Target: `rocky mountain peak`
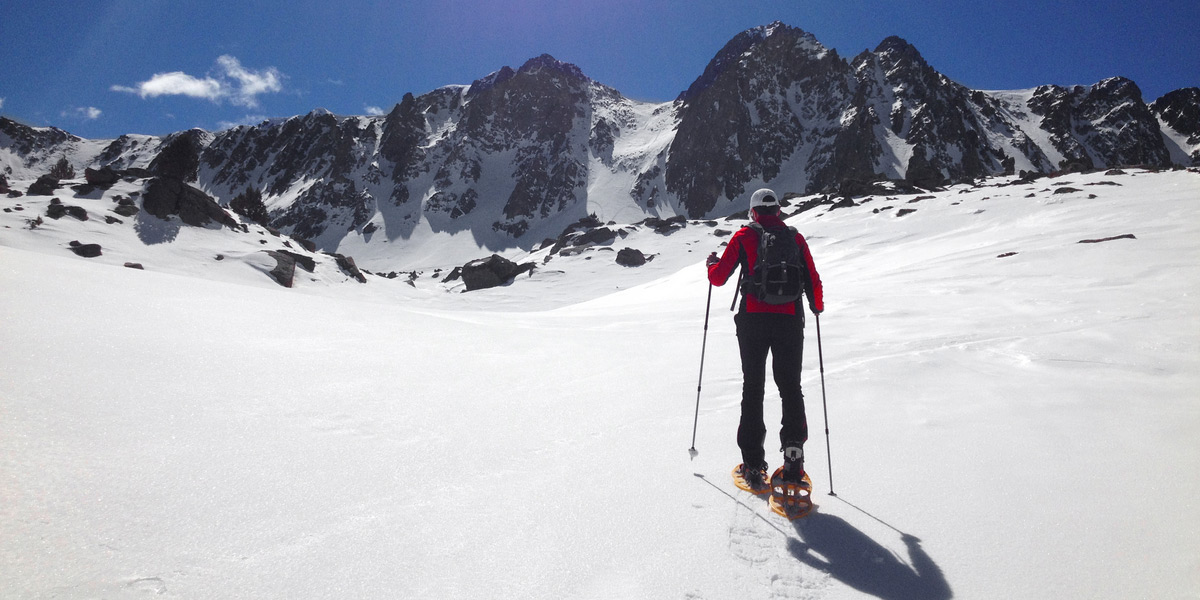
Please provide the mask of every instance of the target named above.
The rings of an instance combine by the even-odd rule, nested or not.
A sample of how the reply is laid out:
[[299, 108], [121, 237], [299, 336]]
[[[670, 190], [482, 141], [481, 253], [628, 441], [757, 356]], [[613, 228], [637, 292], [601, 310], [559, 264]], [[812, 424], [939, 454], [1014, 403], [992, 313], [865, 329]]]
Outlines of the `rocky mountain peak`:
[[813, 35], [803, 30], [776, 21], [770, 25], [753, 28], [740, 33], [728, 42], [708, 64], [703, 74], [693, 82], [677, 99], [681, 101], [687, 101], [700, 95], [728, 72], [746, 72], [751, 62], [762, 63], [782, 59], [793, 60], [822, 59], [830, 52]]
[[898, 36], [890, 36], [882, 41], [873, 52], [876, 54], [890, 57], [894, 61], [908, 61], [924, 65], [927, 64], [918, 50], [912, 45], [904, 39]]
[[1111, 77], [1103, 80], [1094, 85], [1092, 89], [1093, 93], [1107, 96], [1111, 98], [1142, 103], [1143, 101], [1141, 90], [1133, 81], [1123, 77]]
[[519, 70], [520, 73], [535, 75], [544, 71], [553, 74], [558, 74], [565, 75], [571, 79], [578, 81], [584, 81], [588, 80], [580, 68], [573, 64], [560, 61], [548, 54], [543, 54], [527, 61]]

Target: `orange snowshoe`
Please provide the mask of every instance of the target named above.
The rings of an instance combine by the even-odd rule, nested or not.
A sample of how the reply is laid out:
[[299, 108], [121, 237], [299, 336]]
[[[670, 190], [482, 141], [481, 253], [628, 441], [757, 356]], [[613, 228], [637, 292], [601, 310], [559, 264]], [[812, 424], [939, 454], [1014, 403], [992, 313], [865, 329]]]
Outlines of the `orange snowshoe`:
[[784, 477], [782, 473], [784, 469], [781, 465], [772, 475], [770, 481], [770, 494], [769, 505], [772, 511], [791, 520], [802, 518], [810, 514], [815, 507], [811, 498], [812, 482], [807, 473], [803, 473], [798, 480]]
[[739, 464], [733, 469], [732, 474], [735, 486], [742, 490], [758, 495], [764, 495], [771, 492], [770, 482], [767, 476], [765, 468], [755, 474], [753, 469], [749, 471], [750, 479], [747, 479], [747, 470], [743, 464]]

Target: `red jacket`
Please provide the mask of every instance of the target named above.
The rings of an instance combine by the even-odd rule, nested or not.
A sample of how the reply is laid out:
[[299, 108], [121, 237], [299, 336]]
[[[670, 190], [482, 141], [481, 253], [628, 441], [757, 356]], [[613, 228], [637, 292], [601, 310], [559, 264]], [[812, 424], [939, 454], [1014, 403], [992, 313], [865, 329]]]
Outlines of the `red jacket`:
[[[758, 235], [751, 227], [744, 227], [733, 235], [718, 262], [708, 268], [708, 279], [714, 285], [723, 286], [740, 264], [746, 270], [744, 280], [750, 280], [757, 259]], [[805, 293], [809, 301], [810, 309], [816, 312], [823, 312], [823, 296], [821, 280], [815, 267], [807, 242], [801, 234], [796, 233], [796, 241], [801, 249], [807, 268], [809, 280], [805, 282]], [[769, 313], [796, 314], [796, 303], [777, 305], [767, 304], [750, 295], [744, 295], [744, 311], [754, 313]], [[757, 222], [767, 229], [785, 228], [786, 226], [777, 215], [760, 215]]]

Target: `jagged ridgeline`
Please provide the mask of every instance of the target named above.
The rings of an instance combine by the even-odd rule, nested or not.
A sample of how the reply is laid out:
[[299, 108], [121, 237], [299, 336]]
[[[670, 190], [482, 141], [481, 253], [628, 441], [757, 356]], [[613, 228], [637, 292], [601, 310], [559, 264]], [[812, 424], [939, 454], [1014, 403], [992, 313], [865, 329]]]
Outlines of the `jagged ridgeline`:
[[115, 140], [87, 141], [54, 128], [35, 128], [0, 119], [0, 165], [9, 179], [32, 179], [48, 172], [64, 158], [77, 172], [87, 168], [135, 169], [191, 183], [227, 207], [236, 197], [261, 199], [269, 226], [333, 250], [347, 237], [382, 232], [371, 239], [392, 241], [421, 233], [468, 232], [490, 247], [532, 246], [591, 213], [632, 223], [644, 217], [719, 217], [744, 209], [749, 193], [764, 184], [786, 192], [855, 195], [881, 179], [900, 180], [899, 189], [917, 190], [994, 174], [1141, 165], [1161, 168], [1200, 165], [1200, 88], [1180, 89], [1147, 105], [1133, 81], [1115, 77], [1090, 86], [1048, 86], [1005, 92], [971, 90], [938, 73], [912, 45], [895, 36], [848, 61], [803, 30], [777, 23], [739, 33], [715, 56], [697, 80], [673, 102], [637, 102], [586, 76], [576, 67], [543, 54], [515, 70], [507, 66], [467, 86], [446, 86], [417, 97], [409, 93], [384, 117], [338, 116], [324, 111], [216, 132], [190, 130], [161, 137], [126, 135]]

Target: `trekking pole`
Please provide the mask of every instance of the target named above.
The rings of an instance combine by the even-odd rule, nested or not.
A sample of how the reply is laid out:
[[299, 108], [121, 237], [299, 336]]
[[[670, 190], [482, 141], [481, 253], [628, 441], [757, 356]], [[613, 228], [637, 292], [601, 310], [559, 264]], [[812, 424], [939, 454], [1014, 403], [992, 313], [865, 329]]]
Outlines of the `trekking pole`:
[[736, 306], [740, 290], [741, 292], [742, 286], [743, 278], [745, 274], [745, 270], [739, 270], [739, 275], [736, 287], [734, 288], [734, 292], [733, 299], [731, 303], [730, 311], [734, 311]]
[[698, 425], [698, 414], [702, 385], [703, 369], [710, 310], [713, 284], [710, 282], [708, 288], [708, 294], [706, 306], [700, 365], [694, 422], [692, 444], [688, 451], [691, 459], [693, 459], [699, 454], [695, 446], [695, 442]]
[[822, 398], [823, 412], [825, 424], [825, 430], [830, 487], [829, 495], [836, 496], [833, 485], [831, 453], [830, 448], [830, 433], [826, 397], [823, 360], [823, 353], [821, 339], [819, 313], [814, 313], [816, 323], [820, 371], [822, 392]]

